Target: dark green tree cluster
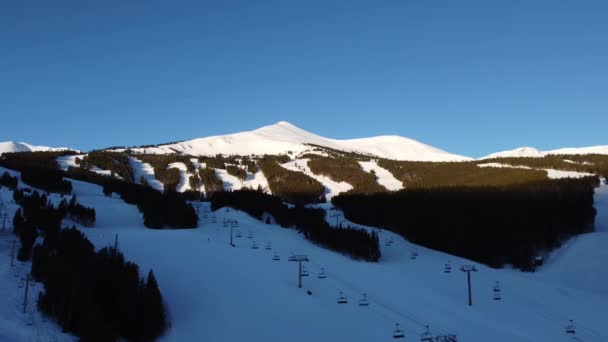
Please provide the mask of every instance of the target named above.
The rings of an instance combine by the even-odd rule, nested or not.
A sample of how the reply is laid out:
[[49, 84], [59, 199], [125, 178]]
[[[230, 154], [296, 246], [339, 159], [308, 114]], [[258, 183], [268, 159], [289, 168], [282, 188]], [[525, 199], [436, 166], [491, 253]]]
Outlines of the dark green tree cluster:
[[14, 177], [9, 174], [9, 173], [5, 171], [0, 178], [0, 187], [4, 186], [12, 190], [16, 189], [18, 184], [18, 177]]
[[325, 190], [324, 186], [316, 180], [302, 173], [285, 169], [279, 165], [279, 160], [273, 157], [266, 157], [257, 162], [267, 179], [269, 187], [273, 194], [288, 202], [296, 204], [306, 204], [323, 202]]
[[604, 177], [608, 177], [608, 155], [592, 154], [587, 154], [583, 155], [549, 155], [542, 157], [520, 157], [502, 158], [486, 159], [475, 162], [478, 164], [488, 163], [492, 162], [517, 166], [525, 166], [533, 168], [550, 169], [554, 169], [566, 171], [584, 172], [591, 173]]
[[63, 179], [62, 171], [56, 170], [34, 167], [21, 170], [21, 179], [24, 183], [36, 188], [50, 192], [65, 194], [70, 194], [72, 191], [72, 183]]
[[155, 155], [151, 154], [138, 154], [137, 158], [146, 163], [150, 164], [154, 169], [155, 178], [164, 184], [164, 188], [168, 191], [175, 191], [180, 181], [180, 173], [178, 168], [168, 168], [171, 163], [181, 162], [185, 165], [189, 173], [195, 173], [196, 171], [190, 157], [184, 155], [172, 154]]
[[35, 247], [32, 263], [32, 274], [36, 280], [44, 282], [44, 290], [38, 298], [38, 307], [45, 314], [55, 319], [64, 331], [76, 334], [82, 341], [116, 341], [123, 339], [130, 341], [152, 341], [163, 333], [167, 326], [167, 320], [162, 298], [156, 279], [151, 270], [146, 280], [140, 277], [139, 268], [136, 264], [124, 260], [123, 254], [111, 248], [105, 248], [97, 252], [87, 238], [75, 228], [61, 230], [55, 242], [46, 241]]
[[132, 182], [134, 181], [134, 173], [129, 160], [129, 154], [122, 152], [96, 151], [92, 151], [85, 155], [80, 162], [80, 166], [88, 169], [93, 167], [97, 167], [104, 170], [109, 170], [113, 176], [118, 175], [125, 180]]
[[325, 220], [325, 211], [321, 209], [316, 209], [297, 206], [291, 208], [284, 204], [280, 198], [257, 191], [247, 190], [241, 190], [232, 192], [217, 192], [211, 198], [211, 207], [213, 211], [228, 206], [246, 212], [259, 220], [263, 219], [264, 214], [271, 214], [278, 224], [286, 228], [294, 228], [303, 234], [308, 240], [332, 250], [347, 254], [354, 258], [374, 262], [379, 260], [381, 254], [377, 235], [363, 229], [331, 227]]
[[96, 220], [96, 213], [94, 208], [87, 207], [77, 202], [76, 195], [73, 195], [69, 202], [64, 198], [60, 203], [58, 209], [62, 213], [63, 217], [68, 217], [74, 221], [84, 226], [90, 227], [93, 226]]
[[361, 193], [370, 194], [387, 191], [387, 189], [378, 184], [376, 175], [363, 171], [357, 160], [353, 158], [340, 157], [328, 158], [330, 157], [311, 156], [308, 165], [312, 172], [319, 175], [324, 175], [338, 182], [346, 182], [354, 187], [348, 193]]
[[235, 165], [227, 165], [226, 168], [227, 173], [234, 176], [238, 178], [239, 180], [244, 181], [247, 179], [247, 174], [246, 170]]
[[224, 191], [223, 183], [217, 176], [214, 169], [208, 167], [199, 169], [199, 175], [205, 188], [205, 191], [208, 197], [209, 196], [216, 192]]
[[379, 160], [378, 165], [386, 169], [392, 173], [394, 177], [401, 181], [405, 188], [453, 187], [486, 186], [500, 186], [514, 184], [521, 184], [536, 181], [541, 181], [547, 179], [547, 172], [540, 170], [519, 169], [509, 168], [479, 167], [475, 162], [427, 162], [384, 160]]
[[165, 228], [173, 229], [186, 228], [196, 228], [198, 224], [198, 218], [194, 209], [187, 201], [185, 197], [174, 191], [169, 191], [162, 193], [148, 186], [128, 182], [111, 177], [100, 175], [84, 169], [78, 168], [70, 168], [66, 174], [71, 178], [99, 185], [103, 187], [103, 193], [108, 196], [116, 192], [126, 203], [137, 205], [144, 218], [144, 223], [147, 227], [156, 229]]
[[27, 152], [3, 153], [0, 158], [0, 164], [8, 168], [19, 171], [30, 168], [54, 169], [58, 169], [57, 158], [61, 156], [73, 155], [78, 154], [74, 151], [58, 151], [54, 152], [48, 151], [44, 152], [40, 151], [38, 152]]
[[399, 233], [414, 243], [481, 262], [494, 267], [511, 264], [523, 270], [533, 270], [535, 256], [558, 247], [566, 238], [589, 231], [593, 228], [596, 211], [593, 207], [594, 186], [598, 184], [596, 178], [547, 180], [497, 187], [451, 187], [406, 189], [398, 192], [372, 195], [351, 194], [334, 197], [331, 202], [343, 211], [348, 219], [357, 223], [380, 227]]

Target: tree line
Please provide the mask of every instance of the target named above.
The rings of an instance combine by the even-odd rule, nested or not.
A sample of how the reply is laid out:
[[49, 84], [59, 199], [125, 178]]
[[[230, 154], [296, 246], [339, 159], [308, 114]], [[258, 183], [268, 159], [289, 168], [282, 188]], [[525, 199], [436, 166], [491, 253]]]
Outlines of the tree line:
[[258, 164], [266, 177], [269, 187], [273, 194], [290, 203], [297, 204], [304, 204], [324, 202], [324, 198], [325, 188], [320, 182], [300, 172], [288, 170], [279, 165], [279, 162], [285, 161], [271, 156], [267, 156], [262, 159], [258, 160]]
[[364, 171], [356, 159], [343, 157], [336, 157], [332, 158], [315, 155], [309, 155], [310, 159], [308, 162], [308, 166], [314, 174], [326, 176], [337, 182], [346, 182], [354, 187], [348, 193], [362, 193], [369, 194], [388, 191], [388, 190], [379, 184], [375, 175]]
[[326, 211], [319, 209], [308, 208], [301, 206], [287, 207], [280, 198], [257, 191], [249, 190], [241, 190], [230, 192], [215, 192], [211, 198], [211, 207], [214, 211], [226, 206], [241, 210], [262, 221], [265, 214], [270, 214], [281, 227], [288, 228], [294, 228], [303, 234], [305, 238], [328, 249], [347, 254], [354, 258], [373, 262], [378, 261], [381, 255], [378, 237], [376, 233], [350, 227], [331, 227], [325, 220]]
[[[32, 260], [31, 273], [34, 279], [43, 283], [44, 287], [37, 300], [38, 307], [42, 313], [55, 319], [65, 332], [73, 333], [83, 341], [116, 341], [122, 338], [131, 341], [145, 341], [152, 340], [161, 335], [168, 325], [161, 294], [154, 274], [150, 271], [146, 279], [140, 278], [138, 265], [125, 261], [122, 253], [112, 248], [104, 248], [97, 253], [89, 240], [77, 228], [61, 229], [62, 217], [68, 212], [79, 206], [74, 196], [66, 208], [53, 206], [46, 196], [35, 191], [30, 194], [15, 189], [12, 196], [20, 206], [14, 217], [14, 231], [19, 237], [21, 242], [18, 257], [19, 261]], [[43, 243], [33, 246], [39, 234], [44, 238]]]
[[406, 189], [398, 192], [371, 195], [347, 194], [334, 197], [331, 202], [343, 211], [349, 220], [362, 224], [385, 228], [400, 234], [412, 242], [431, 248], [467, 258], [495, 267], [511, 264], [523, 270], [533, 270], [535, 257], [560, 246], [563, 241], [571, 236], [592, 230], [596, 212], [593, 206], [594, 187], [599, 183], [596, 176], [582, 179], [565, 179], [537, 181], [524, 184], [486, 187], [447, 187]]

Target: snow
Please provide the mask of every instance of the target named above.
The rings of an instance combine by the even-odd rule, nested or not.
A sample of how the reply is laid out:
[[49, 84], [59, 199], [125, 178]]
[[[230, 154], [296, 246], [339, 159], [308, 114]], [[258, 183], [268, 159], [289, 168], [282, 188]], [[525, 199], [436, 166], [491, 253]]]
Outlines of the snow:
[[148, 163], [144, 163], [141, 161], [133, 157], [129, 157], [129, 162], [134, 174], [134, 181], [139, 182], [142, 176], [146, 179], [148, 185], [157, 190], [164, 192], [164, 186], [162, 182], [158, 181], [155, 177], [154, 170], [152, 166]]
[[60, 169], [66, 171], [71, 167], [75, 167], [76, 168], [80, 166], [76, 163], [76, 157], [81, 159], [85, 156], [82, 154], [79, 155], [73, 155], [61, 156], [57, 157], [57, 162], [58, 164]]
[[360, 162], [359, 163], [364, 171], [369, 173], [373, 170], [375, 174], [377, 179], [378, 184], [382, 185], [387, 189], [391, 191], [397, 191], [403, 189], [403, 183], [395, 178], [390, 171], [379, 166], [376, 161]]
[[608, 146], [592, 146], [594, 147], [570, 148], [563, 148], [545, 151], [541, 151], [532, 147], [522, 147], [511, 150], [494, 153], [478, 159], [517, 157], [543, 157], [550, 154], [561, 155], [594, 154], [608, 154]]
[[595, 231], [590, 233], [577, 236], [571, 239], [561, 248], [551, 254], [546, 263], [539, 272], [541, 276], [568, 287], [608, 296], [608, 273], [606, 273], [606, 262], [608, 258], [608, 216], [608, 186], [602, 182], [599, 188], [596, 188], [594, 205], [598, 212], [596, 219]]
[[54, 148], [52, 147], [31, 145], [27, 143], [21, 142], [5, 141], [7, 142], [0, 142], [0, 155], [4, 153], [21, 152], [27, 152], [50, 151], [59, 151], [72, 150], [65, 147]]
[[[566, 171], [551, 169], [540, 169], [534, 169], [537, 170], [542, 170], [547, 172], [547, 177], [551, 179], [572, 178], [580, 178], [590, 176], [595, 176], [591, 173], [571, 171]], [[527, 166], [519, 165], [513, 165], [498, 163], [485, 163], [483, 164], [478, 164], [478, 167], [483, 167], [506, 168], [511, 168], [528, 169], [532, 170], [533, 168]]]
[[185, 164], [181, 162], [173, 162], [175, 163], [170, 163], [167, 168], [168, 169], [175, 168], [179, 170], [180, 176], [180, 180], [175, 190], [178, 192], [183, 192], [187, 191], [191, 189], [189, 181], [191, 173], [188, 173], [187, 168]]
[[218, 178], [223, 182], [223, 186], [224, 190], [229, 191], [233, 191], [243, 189], [252, 189], [256, 190], [259, 186], [267, 193], [271, 193], [267, 180], [263, 173], [259, 171], [253, 174], [247, 171], [247, 178], [243, 181], [236, 177], [232, 175], [228, 174], [227, 170], [223, 169], [215, 169], [215, 173]]
[[282, 121], [276, 124], [260, 128], [252, 131], [202, 138], [171, 144], [148, 148], [133, 148], [132, 150], [137, 152], [158, 154], [181, 153], [195, 156], [223, 154], [228, 155], [258, 155], [269, 154], [274, 155], [291, 153], [300, 154], [314, 150], [313, 144], [341, 151], [351, 152], [391, 159], [404, 160], [447, 161], [467, 160], [471, 158], [452, 154], [414, 140], [398, 136], [383, 136], [361, 139], [339, 140], [322, 137], [301, 129], [287, 122]]
[[[201, 228], [185, 230], [151, 230], [143, 227], [141, 215], [135, 206], [126, 204], [117, 197], [105, 197], [100, 186], [73, 180], [74, 191], [81, 203], [96, 208], [98, 220], [93, 228], [81, 228], [98, 249], [113, 243], [115, 233], [119, 235], [119, 247], [128, 259], [139, 263], [142, 273], [153, 268], [171, 316], [171, 328], [159, 341], [290, 341], [299, 342], [322, 341], [393, 341], [391, 334], [396, 322], [405, 330], [406, 341], [417, 341], [426, 324], [430, 324], [431, 332], [457, 333], [459, 341], [473, 342], [492, 341], [500, 342], [569, 341], [563, 330], [568, 319], [574, 319], [580, 338], [586, 342], [608, 341], [608, 328], [604, 322], [608, 311], [608, 299], [605, 270], [608, 265], [604, 243], [586, 243], [593, 251], [576, 248], [579, 238], [551, 259], [544, 270], [530, 274], [507, 269], [499, 271], [477, 264], [478, 272], [472, 274], [473, 307], [466, 306], [466, 276], [457, 268], [472, 261], [417, 246], [390, 232], [379, 229], [383, 256], [379, 263], [360, 262], [312, 244], [295, 231], [260, 222], [239, 211], [225, 208], [210, 214], [209, 203], [200, 203]], [[37, 328], [44, 323], [36, 320], [30, 328], [17, 312], [19, 299], [15, 277], [5, 272], [5, 262], [0, 264], [0, 294], [9, 298], [9, 305], [0, 306], [0, 339], [9, 341], [48, 340], [35, 338], [35, 331], [54, 328]], [[598, 232], [589, 234], [589, 242], [601, 233], [608, 234], [608, 188], [603, 186], [596, 191]], [[303, 289], [297, 288], [297, 264], [286, 260], [291, 253], [308, 255], [310, 262], [304, 264], [311, 275], [303, 278]], [[236, 247], [229, 247], [229, 229], [222, 227], [223, 218], [238, 220], [243, 237], [235, 239]], [[585, 284], [564, 281], [565, 275], [580, 276], [578, 272], [587, 272], [596, 279], [581, 275], [581, 280], [597, 288], [584, 288]], [[494, 281], [501, 283], [503, 300], [499, 302], [491, 300]], [[356, 303], [363, 293], [367, 294], [371, 306], [359, 307]], [[335, 303], [340, 290], [348, 297], [348, 304]], [[452, 274], [443, 273], [443, 266], [448, 260], [453, 266]], [[329, 278], [320, 279], [315, 276], [323, 266]], [[6, 245], [0, 244], [0, 258], [7, 260]], [[420, 253], [416, 261], [409, 258], [413, 249]], [[262, 248], [255, 250], [250, 248], [254, 239]], [[280, 255], [281, 261], [271, 260], [275, 250]], [[593, 259], [594, 265], [580, 267], [589, 260], [581, 257]], [[272, 251], [263, 249], [267, 243], [271, 243]], [[3, 189], [3, 196], [6, 200], [10, 193]], [[217, 224], [211, 223], [213, 215], [217, 217]], [[251, 231], [253, 239], [246, 238]]]
[[312, 178], [320, 182], [325, 188], [325, 196], [327, 201], [331, 201], [331, 198], [339, 194], [339, 193], [348, 191], [354, 188], [353, 186], [346, 182], [337, 182], [326, 176], [314, 174], [307, 164], [310, 159], [298, 159], [290, 161], [280, 165], [289, 170], [303, 173]]

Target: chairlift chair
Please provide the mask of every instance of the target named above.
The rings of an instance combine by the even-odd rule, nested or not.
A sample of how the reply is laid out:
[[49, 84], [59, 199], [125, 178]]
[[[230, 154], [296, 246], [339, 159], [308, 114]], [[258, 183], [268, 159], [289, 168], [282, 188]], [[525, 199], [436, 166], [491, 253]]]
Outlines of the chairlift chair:
[[259, 247], [255, 241], [254, 241], [251, 248], [254, 249], [259, 249]]
[[308, 269], [307, 271], [304, 265], [302, 265], [301, 277], [302, 276], [309, 276], [309, 274]]
[[403, 330], [400, 328], [398, 323], [396, 323], [396, 326], [394, 331], [393, 332], [393, 338], [397, 339], [397, 338], [401, 339], [405, 338], [405, 334]]
[[423, 334], [422, 332], [420, 340], [422, 342], [434, 342], [434, 338], [432, 334], [428, 325], [426, 325], [426, 330]]
[[267, 243], [265, 247], [265, 250], [271, 250], [272, 248], [271, 249], [271, 244], [269, 243]]
[[327, 276], [325, 272], [324, 268], [321, 268], [321, 270], [318, 274], [318, 278], [320, 279], [324, 279], [328, 277]]
[[240, 238], [242, 237], [240, 230], [237, 230], [236, 235], [235, 233], [235, 237]]
[[569, 324], [566, 326], [565, 330], [566, 334], [570, 334], [574, 336], [574, 335], [576, 332], [576, 330], [572, 320], [569, 320]]
[[272, 260], [277, 261], [281, 260], [280, 259], [279, 255], [275, 252], [273, 257]]
[[417, 258], [417, 253], [414, 251], [412, 251], [411, 254], [411, 259], [414, 260]]
[[493, 300], [501, 300], [501, 291], [499, 282], [497, 280], [495, 287], [494, 285], [493, 294]]
[[348, 303], [348, 302], [347, 298], [343, 295], [342, 291], [340, 291], [340, 294], [337, 301], [338, 304], [344, 304]]
[[444, 267], [444, 273], [451, 273], [451, 269], [452, 269], [451, 265], [449, 262], [445, 264]]
[[362, 297], [359, 301], [358, 305], [361, 306], [369, 306], [369, 302], [365, 293], [364, 294], [363, 292]]

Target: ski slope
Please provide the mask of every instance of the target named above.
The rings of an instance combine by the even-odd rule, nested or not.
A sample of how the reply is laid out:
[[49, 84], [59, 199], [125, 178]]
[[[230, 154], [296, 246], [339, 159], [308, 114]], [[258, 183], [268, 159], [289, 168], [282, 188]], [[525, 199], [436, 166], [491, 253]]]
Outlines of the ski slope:
[[255, 190], [259, 188], [263, 189], [263, 191], [270, 194], [271, 192], [266, 178], [262, 171], [258, 171], [254, 173], [247, 172], [247, 177], [243, 182], [238, 178], [234, 176], [229, 174], [226, 169], [214, 169], [217, 177], [222, 181], [223, 185], [223, 189], [227, 191], [234, 191], [244, 189], [253, 189]]
[[[119, 247], [128, 259], [137, 262], [144, 273], [153, 268], [171, 316], [172, 326], [161, 341], [359, 341], [393, 341], [392, 332], [396, 322], [404, 329], [407, 341], [417, 341], [428, 323], [433, 334], [451, 333], [468, 342], [570, 341], [562, 330], [568, 319], [574, 319], [582, 341], [607, 341], [608, 335], [605, 319], [608, 309], [608, 295], [568, 284], [550, 275], [550, 267], [557, 267], [561, 273], [575, 275], [582, 261], [570, 263], [569, 256], [556, 256], [545, 270], [532, 275], [511, 270], [495, 270], [477, 264], [478, 271], [472, 275], [474, 306], [466, 306], [466, 277], [457, 267], [470, 261], [414, 245], [387, 231], [379, 230], [383, 256], [379, 263], [360, 262], [311, 244], [295, 231], [260, 222], [239, 211], [224, 208], [212, 213], [207, 203], [200, 203], [201, 228], [186, 230], [151, 230], [143, 227], [141, 215], [135, 206], [126, 204], [120, 198], [103, 196], [100, 186], [72, 180], [79, 202], [96, 208], [98, 220], [94, 228], [81, 228], [98, 249], [114, 242], [115, 233], [119, 235]], [[38, 321], [31, 326], [9, 306], [0, 308], [0, 332], [9, 331], [11, 341], [35, 341], [34, 326], [53, 331], [53, 323]], [[310, 276], [304, 277], [302, 290], [297, 288], [297, 264], [286, 260], [291, 253], [308, 255], [311, 261], [305, 264]], [[224, 219], [237, 220], [242, 237], [235, 239], [236, 247], [229, 247], [229, 229], [223, 226]], [[606, 186], [596, 193], [600, 220], [606, 220]], [[0, 269], [0, 289], [10, 292], [15, 278]], [[492, 290], [496, 280], [501, 284], [503, 301], [492, 301]], [[356, 304], [365, 292], [370, 306], [362, 308]], [[348, 298], [348, 304], [336, 304], [340, 290]], [[608, 259], [597, 257], [597, 266], [606, 269]], [[453, 267], [452, 273], [444, 273], [444, 265], [448, 261]], [[322, 267], [327, 273], [327, 279], [316, 278]], [[608, 221], [600, 221], [597, 226], [604, 230]], [[279, 254], [281, 261], [272, 261], [274, 252]], [[411, 259], [412, 251], [418, 251], [417, 259]], [[254, 240], [260, 249], [251, 249]]]
[[280, 165], [284, 168], [291, 171], [299, 172], [303, 173], [319, 182], [324, 186], [325, 190], [325, 197], [327, 201], [330, 201], [332, 197], [337, 196], [339, 193], [348, 191], [354, 188], [352, 185], [348, 183], [343, 181], [339, 182], [334, 181], [329, 177], [322, 175], [318, 175], [312, 172], [308, 165], [308, 161], [311, 159], [303, 158], [305, 159], [296, 159]]
[[364, 171], [369, 173], [373, 171], [377, 179], [378, 184], [383, 186], [390, 191], [397, 191], [403, 189], [403, 183], [395, 178], [390, 171], [379, 166], [376, 161], [360, 162], [359, 163]]
[[164, 187], [163, 183], [156, 179], [155, 176], [153, 167], [148, 163], [145, 163], [134, 157], [129, 157], [129, 163], [133, 171], [134, 177], [135, 182], [139, 182], [142, 176], [145, 179], [149, 186], [159, 191], [164, 191]]

